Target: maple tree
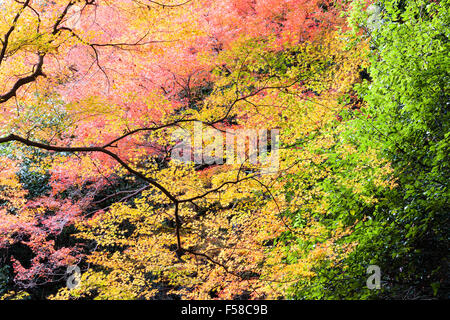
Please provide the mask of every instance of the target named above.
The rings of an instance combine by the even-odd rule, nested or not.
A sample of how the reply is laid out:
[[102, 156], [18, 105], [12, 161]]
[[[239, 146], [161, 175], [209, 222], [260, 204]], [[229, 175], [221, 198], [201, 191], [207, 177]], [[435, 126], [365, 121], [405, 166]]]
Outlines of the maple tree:
[[[379, 202], [382, 194], [399, 192], [399, 174], [395, 159], [384, 156], [382, 143], [355, 144], [351, 138], [374, 115], [364, 107], [378, 96], [362, 101], [358, 92], [366, 67], [378, 65], [371, 60], [370, 41], [384, 41], [357, 30], [356, 24], [366, 17], [359, 11], [362, 1], [276, 0], [176, 1], [120, 0], [91, 0], [19, 1], [1, 1], [0, 84], [0, 258], [2, 262], [0, 292], [6, 298], [20, 298], [42, 292], [50, 299], [150, 299], [159, 298], [214, 299], [302, 297], [324, 298], [320, 274], [332, 275], [354, 267], [353, 261], [368, 240], [361, 231], [371, 218], [362, 208], [371, 211]], [[172, 159], [177, 145], [172, 138], [178, 129], [193, 133], [197, 124], [204, 126], [205, 146], [212, 140], [208, 132], [223, 134], [244, 128], [279, 130], [279, 152], [277, 172], [261, 174], [261, 164], [253, 164], [248, 157], [234, 163], [185, 163]], [[66, 268], [77, 264], [83, 269], [79, 287], [64, 288]], [[386, 1], [386, 16], [391, 10]], [[363, 290], [362, 297], [373, 294]]]

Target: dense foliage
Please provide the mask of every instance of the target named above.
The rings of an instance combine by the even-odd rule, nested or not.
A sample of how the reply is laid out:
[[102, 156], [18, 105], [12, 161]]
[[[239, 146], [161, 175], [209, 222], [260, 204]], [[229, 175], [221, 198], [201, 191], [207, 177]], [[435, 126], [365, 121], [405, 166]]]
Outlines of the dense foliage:
[[[76, 0], [32, 1], [0, 0], [0, 298], [5, 299], [408, 299], [449, 298], [449, 127], [449, 1], [357, 0], [230, 0], [216, 1]], [[251, 139], [241, 145], [247, 155], [222, 150], [222, 143], [236, 137], [253, 130], [269, 130], [267, 159], [253, 162]], [[172, 156], [179, 151], [180, 129], [193, 144], [184, 162]], [[367, 268], [373, 264], [381, 269], [380, 289], [367, 287]], [[75, 287], [67, 286], [68, 267], [78, 266], [82, 274]]]

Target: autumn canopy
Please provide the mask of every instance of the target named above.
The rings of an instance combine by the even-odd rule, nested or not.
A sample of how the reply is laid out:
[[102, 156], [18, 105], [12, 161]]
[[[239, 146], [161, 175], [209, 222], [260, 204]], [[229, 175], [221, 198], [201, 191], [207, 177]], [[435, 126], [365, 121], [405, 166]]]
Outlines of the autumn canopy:
[[[449, 1], [337, 0], [0, 0], [0, 296], [4, 299], [46, 298], [53, 299], [340, 299], [448, 297], [449, 155], [448, 71]], [[378, 265], [383, 273], [383, 288], [371, 291], [366, 285], [368, 265]], [[263, 161], [252, 154], [252, 133], [259, 133], [258, 148], [264, 147], [272, 169], [263, 171]], [[182, 162], [174, 156], [180, 145], [179, 132], [190, 141]], [[67, 269], [73, 265], [78, 267], [80, 277], [73, 287], [67, 284]], [[234, 138], [249, 134], [234, 162]]]

